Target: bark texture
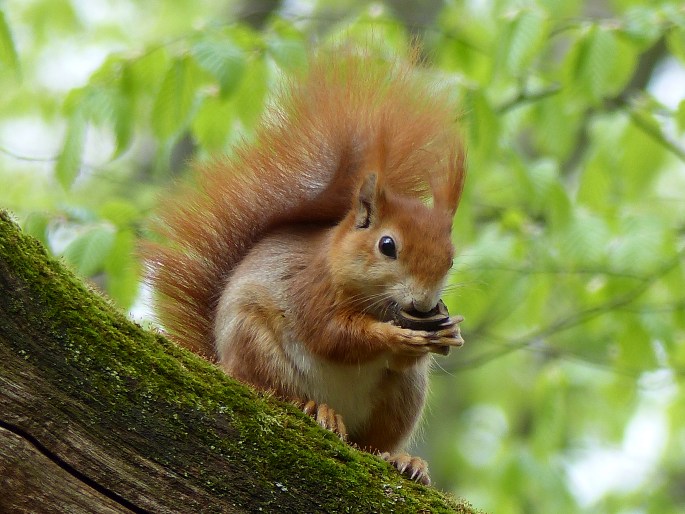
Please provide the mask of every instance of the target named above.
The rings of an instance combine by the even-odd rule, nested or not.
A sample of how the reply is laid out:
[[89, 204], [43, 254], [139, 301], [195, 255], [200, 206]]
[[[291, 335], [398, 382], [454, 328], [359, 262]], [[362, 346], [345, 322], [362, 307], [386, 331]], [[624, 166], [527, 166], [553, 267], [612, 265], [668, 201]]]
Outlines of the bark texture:
[[38, 241], [22, 234], [7, 213], [0, 213], [0, 512], [294, 512], [473, 512], [469, 506], [436, 490], [407, 481], [380, 460], [343, 443], [293, 407], [240, 385], [209, 363], [133, 323], [46, 253]]

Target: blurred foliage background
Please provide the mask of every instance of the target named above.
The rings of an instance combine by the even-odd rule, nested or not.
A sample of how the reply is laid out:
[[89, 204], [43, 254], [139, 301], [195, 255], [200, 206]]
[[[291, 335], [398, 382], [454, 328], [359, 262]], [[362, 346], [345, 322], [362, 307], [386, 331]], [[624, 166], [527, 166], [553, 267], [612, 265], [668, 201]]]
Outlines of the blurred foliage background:
[[463, 124], [469, 147], [469, 177], [453, 235], [459, 251], [447, 302], [452, 312], [464, 313], [466, 347], [436, 361], [430, 405], [414, 451], [429, 459], [435, 484], [493, 513], [572, 512], [670, 513], [685, 512], [685, 52], [685, 7], [678, 1], [485, 0], [369, 3], [349, 1], [273, 1], [3, 0], [0, 9], [0, 207], [12, 210], [25, 228], [133, 315], [144, 317], [148, 294], [141, 290], [134, 248], [166, 187], [186, 173], [188, 160], [230, 150], [233, 141], [248, 136], [281, 75], [304, 65], [306, 48], [348, 38], [388, 56], [405, 54], [412, 37], [421, 37], [436, 77], [450, 85], [464, 109], [454, 115]]

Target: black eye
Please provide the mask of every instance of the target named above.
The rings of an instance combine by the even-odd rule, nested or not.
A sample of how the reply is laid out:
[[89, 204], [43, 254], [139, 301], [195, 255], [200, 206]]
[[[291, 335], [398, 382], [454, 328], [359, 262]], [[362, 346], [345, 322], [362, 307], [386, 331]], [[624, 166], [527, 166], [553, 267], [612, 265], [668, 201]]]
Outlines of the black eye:
[[397, 256], [395, 242], [392, 237], [388, 236], [383, 236], [379, 241], [378, 247], [381, 253], [395, 260]]

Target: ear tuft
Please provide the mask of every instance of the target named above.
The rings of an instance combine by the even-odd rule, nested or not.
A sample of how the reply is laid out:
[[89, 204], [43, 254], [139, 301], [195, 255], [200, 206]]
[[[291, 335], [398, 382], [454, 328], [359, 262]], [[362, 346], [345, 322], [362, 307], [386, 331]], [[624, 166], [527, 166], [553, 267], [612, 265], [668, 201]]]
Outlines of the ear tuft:
[[433, 179], [432, 183], [434, 206], [447, 211], [452, 217], [455, 214], [462, 194], [466, 173], [465, 162], [465, 152], [460, 144], [456, 150], [449, 155], [444, 175], [438, 180]]
[[365, 177], [356, 200], [357, 204], [357, 211], [355, 223], [356, 228], [368, 228], [371, 224], [374, 217], [376, 216], [378, 195], [377, 187], [377, 174], [371, 173]]

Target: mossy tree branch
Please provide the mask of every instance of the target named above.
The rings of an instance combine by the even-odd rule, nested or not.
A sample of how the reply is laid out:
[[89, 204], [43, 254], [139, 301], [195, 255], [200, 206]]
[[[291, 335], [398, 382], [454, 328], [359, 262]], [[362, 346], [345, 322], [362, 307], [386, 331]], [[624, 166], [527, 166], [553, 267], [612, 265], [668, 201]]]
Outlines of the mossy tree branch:
[[88, 289], [57, 261], [49, 257], [37, 241], [22, 234], [6, 213], [0, 213], [0, 491], [1, 512], [69, 511], [74, 512], [246, 512], [471, 512], [469, 507], [435, 490], [407, 481], [379, 459], [344, 444], [293, 407], [242, 386], [205, 361], [129, 321], [98, 294]]

